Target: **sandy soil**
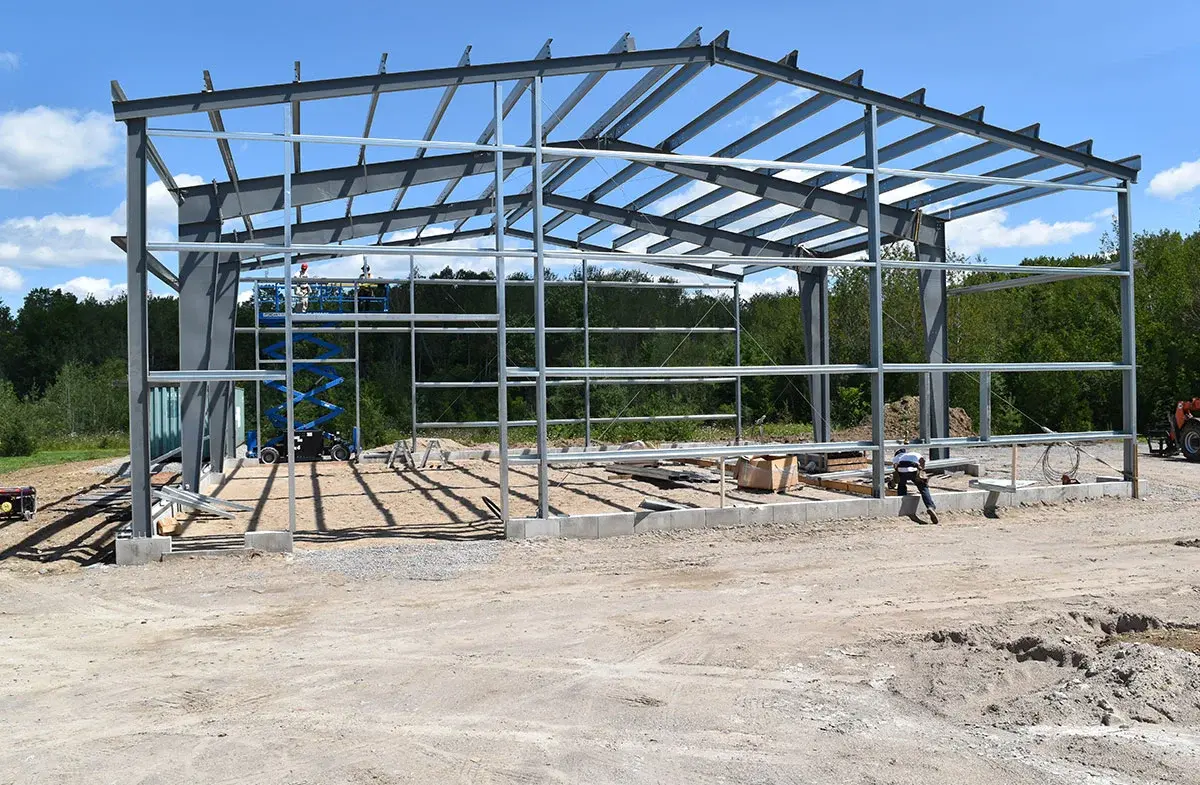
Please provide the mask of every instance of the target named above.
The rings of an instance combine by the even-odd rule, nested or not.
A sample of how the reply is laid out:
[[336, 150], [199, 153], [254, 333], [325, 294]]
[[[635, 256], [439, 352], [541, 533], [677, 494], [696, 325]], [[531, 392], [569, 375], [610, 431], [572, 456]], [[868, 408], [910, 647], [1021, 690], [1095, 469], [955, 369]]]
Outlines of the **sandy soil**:
[[[183, 558], [141, 568], [93, 567], [56, 575], [0, 570], [0, 739], [0, 781], [33, 783], [352, 782], [1165, 783], [1200, 782], [1196, 654], [1159, 645], [1188, 636], [1200, 617], [1200, 550], [1173, 544], [1200, 535], [1200, 501], [1180, 495], [1005, 512], [999, 520], [961, 514], [938, 528], [886, 520], [656, 534], [602, 541], [422, 542], [255, 558]], [[357, 554], [388, 554], [400, 547], [409, 559], [437, 560], [468, 547], [487, 556], [428, 581], [391, 565], [363, 574]]]

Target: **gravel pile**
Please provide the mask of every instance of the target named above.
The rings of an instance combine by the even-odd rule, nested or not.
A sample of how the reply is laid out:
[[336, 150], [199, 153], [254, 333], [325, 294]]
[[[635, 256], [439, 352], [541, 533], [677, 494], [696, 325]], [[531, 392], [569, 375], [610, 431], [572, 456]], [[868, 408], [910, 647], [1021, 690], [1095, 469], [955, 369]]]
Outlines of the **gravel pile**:
[[497, 541], [478, 542], [448, 542], [414, 543], [390, 546], [329, 549], [296, 552], [295, 559], [299, 563], [323, 572], [334, 573], [361, 580], [387, 578], [430, 581], [438, 581], [452, 579], [467, 571], [493, 563], [498, 557], [503, 543]]

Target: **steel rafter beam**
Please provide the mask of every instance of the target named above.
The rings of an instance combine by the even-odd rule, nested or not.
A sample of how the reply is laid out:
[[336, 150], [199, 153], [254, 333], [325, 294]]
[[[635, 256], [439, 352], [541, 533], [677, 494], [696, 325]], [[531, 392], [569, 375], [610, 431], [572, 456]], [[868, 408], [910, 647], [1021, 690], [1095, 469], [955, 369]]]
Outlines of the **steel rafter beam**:
[[[651, 69], [586, 129], [582, 137], [586, 139], [598, 138], [610, 126], [614, 127], [607, 133], [614, 134], [618, 127], [627, 130], [633, 127], [700, 72], [704, 67], [701, 61], [680, 68], [632, 110], [629, 109], [671, 73], [673, 66], [667, 65]], [[546, 184], [545, 189], [549, 192], [555, 191], [585, 167], [589, 161], [561, 159], [547, 164], [543, 179]], [[696, 28], [684, 39], [683, 46], [699, 45], [701, 28]], [[512, 226], [523, 217], [526, 211], [520, 211], [508, 217], [508, 225]], [[709, 44], [714, 48], [719, 42], [728, 42], [728, 30]], [[526, 187], [525, 192], [531, 191], [531, 185]]]
[[[668, 269], [702, 275], [722, 280], [733, 281], [742, 281], [743, 275], [702, 266], [664, 260], [656, 262], [639, 261], [638, 264], [662, 267]], [[602, 246], [547, 234], [544, 238], [546, 243], [574, 250], [587, 251], [611, 255], [613, 251]], [[506, 229], [507, 234], [524, 239], [532, 240], [533, 234], [524, 230], [514, 229]], [[606, 258], [605, 262], [614, 261]]]
[[[411, 158], [304, 172], [291, 177], [293, 205], [311, 205], [369, 193], [388, 191], [401, 187], [451, 180], [494, 170], [494, 154], [485, 150], [415, 158]], [[283, 209], [283, 176], [269, 176], [239, 181], [238, 185], [229, 182], [180, 188], [184, 199], [179, 218], [180, 223], [210, 222], [239, 215], [254, 215]], [[532, 164], [532, 153], [507, 153], [503, 158], [507, 170]]]
[[[217, 144], [228, 177], [236, 192], [239, 180], [236, 166], [228, 140], [224, 139], [218, 139]], [[212, 130], [222, 133], [226, 130], [219, 110], [214, 109], [207, 112]], [[243, 213], [241, 217], [244, 225], [251, 238], [254, 239], [254, 228], [250, 216]], [[203, 72], [204, 83], [207, 92], [214, 92], [210, 73], [206, 68]]]
[[[867, 201], [844, 194], [760, 173], [723, 166], [711, 166], [675, 162], [653, 161], [651, 166], [775, 202], [811, 211], [816, 214], [838, 219], [854, 225], [865, 227], [867, 222]], [[879, 205], [880, 231], [888, 236], [931, 244], [939, 242], [944, 235], [943, 221], [926, 217], [919, 220], [917, 214], [888, 205]], [[632, 152], [655, 152], [648, 148], [626, 142], [604, 141], [604, 149]], [[776, 246], [789, 247], [782, 243], [764, 240]], [[710, 243], [695, 243], [712, 248]], [[737, 234], [743, 241], [750, 238]], [[775, 255], [801, 255], [795, 253]]]
[[[153, 274], [177, 293], [181, 287], [177, 275], [151, 253], [146, 250], [147, 266], [148, 271]], [[124, 252], [128, 252], [127, 237], [123, 235], [110, 237], [110, 241]]]
[[[459, 86], [457, 82], [445, 88], [432, 115], [422, 139], [426, 141], [432, 140]], [[392, 202], [390, 209], [394, 211], [398, 209], [407, 191], [408, 185], [399, 188]], [[471, 46], [467, 45], [457, 65], [461, 67], [468, 65], [470, 61]], [[415, 158], [420, 159], [425, 156], [429, 148], [421, 147], [416, 150]], [[384, 231], [377, 237], [377, 244], [383, 244]]]
[[[299, 101], [292, 101], [291, 105], [292, 125], [292, 135], [301, 135], [301, 105]], [[293, 174], [299, 174], [302, 168], [301, 159], [301, 144], [291, 145], [293, 157]], [[301, 79], [301, 63], [297, 59], [294, 63], [294, 83], [299, 83]], [[302, 221], [302, 209], [297, 205], [295, 219], [297, 223]]]
[[[297, 244], [330, 244], [358, 238], [377, 235], [381, 226], [387, 226], [391, 230], [414, 229], [425, 225], [453, 221], [464, 216], [472, 216], [493, 212], [494, 200], [483, 199], [404, 209], [296, 224], [292, 228], [292, 243]], [[259, 230], [256, 241], [266, 243], [283, 243], [283, 227], [271, 227]], [[521, 206], [531, 198], [526, 195], [513, 195], [503, 200], [506, 208]], [[222, 234], [220, 242], [238, 242], [235, 234]], [[369, 246], [364, 246], [364, 252], [369, 252]]]
[[[779, 161], [794, 162], [808, 161], [858, 138], [863, 135], [863, 123], [857, 119], [780, 157]], [[736, 192], [732, 189], [718, 188], [695, 199], [671, 213], [675, 217], [693, 213], [715, 204]], [[769, 202], [757, 201], [705, 223], [718, 228], [753, 215], [772, 206]], [[846, 176], [838, 173], [822, 173], [802, 182], [822, 187]], [[878, 117], [880, 126], [900, 118], [899, 114], [891, 112], [881, 112]], [[909, 94], [909, 98], [923, 103], [925, 92], [923, 88]], [[658, 252], [671, 246], [667, 243], [660, 242], [650, 247], [650, 252]], [[783, 217], [794, 222], [802, 220], [795, 212]], [[754, 171], [765, 174], [775, 174], [778, 170], [763, 168]], [[849, 165], [861, 166], [863, 159], [861, 155]], [[616, 241], [623, 244], [626, 240], [623, 236]], [[764, 234], [764, 230], [755, 234]], [[704, 252], [698, 248], [697, 253]]]
[[[665, 138], [656, 148], [664, 152], [672, 152], [762, 93], [775, 82], [772, 78], [757, 75], [715, 103], [695, 118]], [[585, 198], [590, 201], [598, 201], [609, 193], [627, 183], [647, 167], [642, 162], [632, 162], [591, 191]], [[597, 221], [578, 233], [579, 239], [584, 240], [600, 231], [609, 224]], [[798, 52], [794, 49], [779, 61], [784, 64], [795, 66]]]
[[[817, 93], [714, 153], [718, 157], [737, 157], [832, 106], [839, 100], [835, 97]], [[677, 176], [654, 188], [625, 205], [626, 209], [641, 210], [691, 183], [690, 178]], [[645, 234], [640, 232], [628, 232], [614, 240], [614, 248], [618, 248]], [[859, 70], [842, 80], [850, 84], [858, 85], [862, 83], [863, 71]]]
[[[529, 89], [533, 82], [533, 76], [518, 79], [504, 99], [501, 119], [506, 118], [525, 92]], [[462, 178], [450, 180], [434, 201], [435, 206], [445, 203]], [[487, 144], [495, 133], [496, 129], [496, 118], [492, 117], [483, 131], [477, 138], [476, 144]], [[550, 58], [552, 39], [548, 38], [534, 60], [546, 60]], [[423, 229], [418, 229], [419, 237]]]
[[949, 128], [984, 140], [1001, 142], [1011, 148], [1025, 151], [1069, 165], [1118, 179], [1136, 182], [1138, 170], [1051, 143], [1021, 135], [1015, 132], [978, 121], [969, 120], [949, 112], [913, 103], [868, 88], [851, 88], [834, 79], [798, 69], [784, 68], [768, 60], [744, 53], [726, 49], [714, 52], [717, 62], [748, 72], [772, 76], [782, 82], [830, 94], [866, 105], [872, 105], [921, 121]]
[[[490, 236], [493, 230], [490, 226], [483, 228], [454, 233], [453, 237], [443, 234], [426, 235], [419, 238], [408, 238], [362, 246], [362, 253], [370, 256], [372, 249], [392, 247], [416, 247], [439, 244], [453, 239], [458, 240], [473, 239]], [[243, 272], [282, 266], [284, 261], [282, 256], [259, 257], [243, 256], [240, 263], [240, 268]], [[292, 255], [293, 264], [312, 263], [347, 258], [344, 254], [337, 255], [313, 253]]]
[[[362, 138], [369, 138], [380, 95], [377, 91], [372, 93], [366, 117]], [[362, 167], [365, 163], [367, 146], [364, 144], [360, 146], [356, 165]], [[378, 73], [382, 74], [386, 73], [386, 65], [388, 53], [383, 52], [378, 68]], [[353, 211], [354, 196], [352, 194], [347, 200], [345, 216], [350, 217]], [[301, 145], [293, 145], [294, 149], [298, 150]]]
[[592, 218], [603, 218], [613, 223], [646, 230], [651, 233], [675, 237], [682, 241], [702, 245], [708, 245], [733, 255], [761, 255], [787, 257], [805, 256], [803, 249], [757, 238], [752, 238], [722, 230], [714, 229], [676, 220], [666, 219], [634, 212], [622, 208], [556, 194], [545, 194], [545, 204], [556, 209]]
[[[152, 140], [146, 139], [146, 146], [147, 159], [163, 183], [172, 199], [180, 206], [183, 202], [183, 198], [179, 193], [179, 187]], [[113, 80], [109, 83], [113, 101], [115, 102], [128, 100], [122, 88], [117, 80]]]
[[[557, 127], [567, 116], [599, 82], [604, 75], [604, 71], [585, 75], [571, 92], [550, 115], [543, 125], [543, 139]], [[609, 54], [628, 51], [636, 48], [635, 42], [629, 33], [625, 33], [609, 50]], [[495, 190], [495, 183], [489, 183], [477, 198], [490, 197]], [[528, 147], [533, 146], [535, 139], [531, 136], [524, 146]], [[455, 227], [455, 231], [461, 229], [465, 221], [461, 221]]]

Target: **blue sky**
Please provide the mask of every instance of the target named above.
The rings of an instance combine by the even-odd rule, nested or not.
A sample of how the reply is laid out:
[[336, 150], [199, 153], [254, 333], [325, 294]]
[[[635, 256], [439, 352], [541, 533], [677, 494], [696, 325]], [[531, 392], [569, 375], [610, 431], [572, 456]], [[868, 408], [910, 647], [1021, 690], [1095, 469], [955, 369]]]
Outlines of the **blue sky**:
[[[674, 46], [698, 26], [705, 41], [729, 28], [732, 47], [774, 60], [798, 48], [800, 67], [837, 78], [864, 68], [866, 86], [901, 95], [925, 86], [928, 104], [959, 113], [986, 104], [986, 122], [1015, 129], [1040, 121], [1042, 138], [1066, 145], [1093, 138], [1095, 154], [1112, 160], [1141, 153], [1144, 167], [1133, 197], [1136, 228], [1195, 230], [1200, 215], [1200, 108], [1195, 100], [1200, 80], [1200, 3], [1148, 3], [1139, 17], [1125, 3], [1011, 2], [1005, 4], [864, 2], [856, 4], [691, 2], [685, 6], [611, 0], [601, 5], [459, 3], [451, 16], [438, 4], [358, 3], [339, 6], [297, 0], [240, 4], [235, 15], [218, 10], [197, 15], [195, 5], [148, 4], [139, 10], [97, 3], [8, 4], [0, 31], [0, 298], [15, 306], [32, 286], [56, 286], [104, 297], [120, 291], [124, 263], [106, 237], [123, 232], [122, 129], [112, 122], [108, 81], [117, 78], [131, 97], [195, 91], [208, 67], [218, 88], [291, 80], [293, 60], [300, 59], [306, 80], [372, 72], [386, 51], [390, 71], [453, 65], [469, 43], [474, 63], [528, 59], [551, 37], [556, 56], [606, 51], [626, 31], [641, 49]], [[950, 237], [954, 248], [1001, 262], [1095, 249], [1114, 203], [1107, 194], [1059, 194], [959, 222]], [[706, 71], [626, 137], [653, 145], [748, 78], [720, 68]], [[807, 96], [777, 85], [682, 148], [682, 153], [708, 154]], [[384, 94], [372, 135], [413, 138], [421, 135], [437, 94]], [[225, 177], [213, 142], [163, 139], [158, 143], [172, 171], [186, 184]], [[437, 138], [474, 141], [490, 115], [490, 89], [481, 86], [460, 90]], [[360, 135], [366, 98], [304, 105], [305, 132]], [[550, 138], [574, 139], [637, 78], [633, 73], [608, 75]], [[854, 118], [859, 109], [840, 105], [750, 153], [755, 158], [774, 158]], [[242, 177], [279, 173], [285, 154], [278, 145], [233, 144]], [[225, 113], [226, 126], [236, 130], [279, 131], [283, 112], [273, 107]], [[160, 186], [151, 186], [150, 205], [156, 239], [170, 236], [174, 206]], [[620, 167], [612, 161], [591, 165], [562, 192], [579, 197]], [[308, 166], [352, 164], [357, 148], [305, 148]], [[528, 132], [529, 99], [523, 99], [505, 123], [506, 142], [524, 143]], [[645, 172], [605, 200], [622, 204], [664, 179], [661, 173]], [[894, 162], [915, 167], [968, 144], [959, 137]], [[546, 114], [575, 86], [574, 77], [547, 81]], [[905, 119], [881, 131], [884, 144], [920, 130]], [[858, 141], [816, 160], [842, 164], [862, 151]], [[461, 183], [450, 200], [477, 197], [485, 177]], [[756, 278], [758, 288], [784, 287], [791, 277], [770, 272]], [[355, 204], [363, 210], [386, 209], [391, 195], [375, 195]], [[158, 126], [206, 127], [204, 117], [164, 119]], [[431, 199], [441, 189], [411, 190], [405, 206]], [[342, 204], [305, 211], [309, 218], [340, 216]], [[558, 231], [571, 237], [590, 222], [577, 217]], [[703, 189], [692, 189], [651, 210], [674, 207]], [[730, 201], [693, 217], [705, 220], [737, 204]], [[396, 157], [395, 149], [373, 148], [368, 160]], [[996, 157], [973, 171], [984, 171], [1017, 158]], [[394, 259], [377, 263], [377, 272], [399, 272]], [[608, 244], [617, 233], [609, 230], [591, 239]], [[513, 175], [513, 188], [524, 187], [528, 175]], [[350, 272], [348, 260], [325, 271]]]

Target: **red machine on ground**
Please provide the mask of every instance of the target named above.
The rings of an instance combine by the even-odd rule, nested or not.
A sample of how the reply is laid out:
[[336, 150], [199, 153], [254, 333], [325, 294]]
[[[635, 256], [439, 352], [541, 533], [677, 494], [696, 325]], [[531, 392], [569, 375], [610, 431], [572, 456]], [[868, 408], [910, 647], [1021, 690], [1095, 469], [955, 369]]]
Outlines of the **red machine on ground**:
[[1147, 437], [1151, 455], [1168, 456], [1180, 451], [1190, 462], [1200, 462], [1200, 398], [1179, 401], [1169, 418], [1167, 431], [1151, 432]]
[[32, 520], [37, 511], [37, 493], [34, 487], [0, 487], [0, 518], [20, 517], [27, 521]]

